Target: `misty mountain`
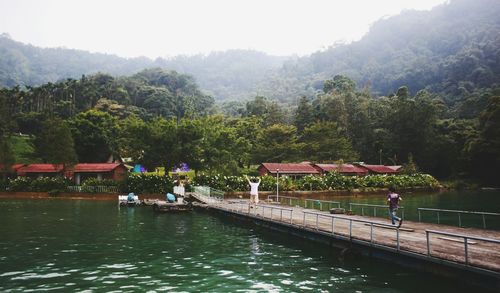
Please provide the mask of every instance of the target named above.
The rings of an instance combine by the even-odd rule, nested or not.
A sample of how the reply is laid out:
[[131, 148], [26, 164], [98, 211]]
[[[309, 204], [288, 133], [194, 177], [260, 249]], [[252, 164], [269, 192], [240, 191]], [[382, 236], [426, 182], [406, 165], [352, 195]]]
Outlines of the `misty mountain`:
[[80, 78], [83, 74], [87, 75], [100, 72], [120, 76], [131, 75], [146, 68], [160, 67], [193, 75], [202, 89], [220, 100], [231, 99], [235, 100], [245, 97], [254, 90], [255, 84], [263, 82], [271, 71], [279, 69], [287, 58], [272, 56], [260, 52], [249, 50], [230, 50], [223, 52], [215, 52], [207, 55], [179, 56], [168, 59], [158, 58], [154, 60], [145, 57], [137, 58], [122, 58], [115, 55], [96, 53], [90, 53], [85, 51], [60, 48], [41, 48], [21, 43], [11, 39], [7, 34], [1, 34], [0, 39], [0, 86], [6, 87], [23, 86], [34, 86], [69, 78]]
[[401, 86], [406, 85], [414, 93], [422, 89], [427, 89], [444, 97], [447, 102], [452, 105], [482, 89], [498, 87], [500, 78], [500, 2], [496, 0], [453, 0], [430, 11], [405, 11], [398, 15], [380, 20], [373, 24], [367, 34], [357, 42], [337, 45], [301, 58], [270, 56], [264, 53], [248, 50], [234, 50], [194, 56], [180, 56], [169, 59], [123, 58], [114, 55], [90, 53], [85, 51], [64, 49], [43, 49], [17, 42], [4, 35], [0, 36], [0, 86], [37, 85], [70, 77], [78, 78], [83, 74], [103, 72], [115, 75], [130, 75], [145, 68], [158, 67], [193, 75], [202, 90], [212, 95], [218, 100], [238, 100], [261, 95], [287, 103], [293, 102], [301, 95], [312, 96], [322, 89], [325, 80], [339, 74], [345, 75], [356, 81], [359, 88], [368, 88], [377, 95], [384, 95], [394, 92]]
[[273, 93], [275, 98], [286, 100], [299, 93], [309, 94], [322, 89], [323, 81], [339, 74], [347, 76], [355, 80], [360, 88], [369, 88], [378, 95], [384, 95], [395, 92], [399, 87], [407, 85], [414, 94], [419, 90], [424, 89], [440, 94], [450, 103], [465, 97], [479, 88], [492, 88], [499, 85], [500, 77], [500, 14], [500, 2], [493, 0], [453, 0], [448, 4], [439, 6], [430, 11], [404, 11], [399, 15], [378, 21], [372, 25], [369, 31], [361, 40], [349, 44], [333, 46], [328, 49], [297, 60], [286, 62], [279, 72], [259, 87]]

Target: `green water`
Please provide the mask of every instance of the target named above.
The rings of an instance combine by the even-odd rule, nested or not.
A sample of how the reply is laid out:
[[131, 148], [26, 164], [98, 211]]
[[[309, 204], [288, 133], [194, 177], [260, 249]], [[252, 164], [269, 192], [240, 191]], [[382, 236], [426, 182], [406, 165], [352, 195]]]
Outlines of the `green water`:
[[339, 251], [304, 240], [256, 228], [203, 212], [194, 212], [175, 214], [154, 214], [149, 207], [119, 208], [115, 202], [69, 200], [0, 200], [0, 292], [39, 292], [43, 291], [66, 292], [272, 292], [438, 292], [451, 292], [464, 290], [459, 280], [443, 279], [367, 258], [350, 256], [341, 259]]

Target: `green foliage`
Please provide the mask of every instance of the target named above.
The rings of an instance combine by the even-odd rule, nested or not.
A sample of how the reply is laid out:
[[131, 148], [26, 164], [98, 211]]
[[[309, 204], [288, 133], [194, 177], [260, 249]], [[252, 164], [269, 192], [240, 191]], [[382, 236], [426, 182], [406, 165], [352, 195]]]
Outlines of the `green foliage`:
[[42, 126], [42, 130], [35, 140], [36, 154], [46, 163], [57, 164], [72, 165], [76, 163], [77, 159], [75, 151], [73, 138], [70, 130], [66, 122], [58, 118], [52, 118], [43, 122]]
[[133, 174], [128, 176], [126, 180], [126, 192], [132, 192], [140, 194], [142, 193], [157, 194], [165, 194], [173, 191], [173, 181], [170, 177], [166, 176], [151, 175], [139, 174]]
[[67, 187], [72, 184], [70, 180], [60, 177], [41, 177], [34, 179], [27, 177], [16, 177], [18, 178], [8, 180], [7, 188], [9, 191], [40, 192], [46, 192], [53, 191], [62, 192], [67, 191]]
[[[370, 175], [361, 177], [355, 176], [345, 176], [333, 171], [325, 176], [309, 175], [296, 179], [286, 176], [279, 177], [279, 189], [283, 191], [288, 191], [299, 190], [306, 191], [343, 190], [348, 190], [368, 188], [387, 188], [391, 186], [404, 189], [409, 188], [439, 188], [439, 183], [432, 175], [418, 173], [410, 175]], [[244, 177], [234, 176], [214, 175], [198, 174], [193, 181], [193, 185], [198, 185], [207, 186], [224, 191], [246, 191], [250, 189], [247, 181]], [[259, 188], [262, 191], [276, 191], [276, 177], [270, 176], [262, 176]]]
[[100, 180], [96, 178], [87, 178], [82, 184], [82, 186], [118, 186], [120, 185], [120, 181], [109, 179]]

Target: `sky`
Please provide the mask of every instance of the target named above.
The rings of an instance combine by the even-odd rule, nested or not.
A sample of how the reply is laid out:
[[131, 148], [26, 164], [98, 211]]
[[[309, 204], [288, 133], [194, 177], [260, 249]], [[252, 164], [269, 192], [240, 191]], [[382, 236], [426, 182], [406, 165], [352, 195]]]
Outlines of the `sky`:
[[104, 53], [114, 54], [124, 57], [133, 57], [144, 56], [152, 58], [182, 55], [207, 54], [213, 51], [221, 51], [231, 49], [251, 49], [265, 52], [272, 55], [307, 55], [340, 42], [346, 43], [358, 40], [369, 30], [371, 24], [382, 18], [397, 14], [407, 9], [428, 10], [448, 0], [173, 0], [0, 0], [0, 33], [8, 33], [14, 40], [42, 47], [60, 47]]

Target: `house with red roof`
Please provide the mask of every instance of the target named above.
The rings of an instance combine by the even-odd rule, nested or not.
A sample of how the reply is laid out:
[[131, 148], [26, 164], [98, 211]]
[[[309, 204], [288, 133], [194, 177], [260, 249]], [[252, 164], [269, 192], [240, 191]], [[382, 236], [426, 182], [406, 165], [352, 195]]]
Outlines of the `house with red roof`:
[[71, 177], [71, 170], [68, 168], [64, 168], [64, 164], [31, 164], [24, 166], [17, 169], [17, 176], [36, 178], [41, 177], [59, 177], [57, 176], [66, 177]]
[[357, 164], [358, 167], [366, 169], [369, 173], [370, 174], [397, 174], [400, 172], [401, 168], [394, 168], [394, 166], [377, 165]]
[[327, 174], [335, 171], [343, 175], [358, 176], [362, 176], [367, 175], [369, 171], [367, 169], [359, 167], [355, 165], [351, 164], [313, 164], [312, 166], [318, 170], [322, 175], [326, 175]]
[[24, 176], [33, 178], [44, 177], [61, 177], [72, 178], [77, 185], [89, 178], [96, 178], [99, 180], [108, 179], [117, 180], [121, 180], [125, 178], [128, 171], [124, 164], [120, 163], [80, 163], [73, 166], [64, 168], [63, 164], [33, 164], [22, 166], [16, 170], [17, 176]]
[[281, 175], [285, 175], [295, 177], [310, 175], [320, 175], [320, 172], [309, 163], [305, 162], [303, 163], [263, 163], [258, 167], [259, 175], [262, 176], [266, 175], [277, 176], [277, 174]]
[[124, 164], [120, 163], [79, 163], [74, 166], [73, 172], [73, 176], [74, 180], [77, 185], [89, 178], [96, 178], [99, 180], [107, 179], [116, 180], [120, 180], [124, 179], [127, 175], [128, 170]]

